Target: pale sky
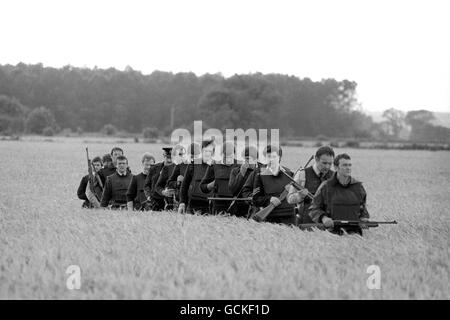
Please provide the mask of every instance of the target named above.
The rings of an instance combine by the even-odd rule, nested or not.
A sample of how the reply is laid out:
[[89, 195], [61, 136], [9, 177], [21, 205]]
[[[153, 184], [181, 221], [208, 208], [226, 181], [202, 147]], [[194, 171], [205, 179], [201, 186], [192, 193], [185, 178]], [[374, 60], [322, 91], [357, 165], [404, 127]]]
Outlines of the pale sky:
[[450, 112], [450, 0], [399, 1], [361, 0], [299, 1], [201, 0], [159, 1], [100, 1], [0, 0], [0, 64], [33, 63], [41, 62], [46, 66], [61, 67], [68, 64], [79, 67], [116, 68], [122, 70], [128, 65], [147, 74], [155, 70], [178, 72], [194, 71], [197, 75], [220, 72], [225, 76], [254, 72], [287, 74], [319, 80], [323, 78], [348, 79], [358, 82], [358, 98], [365, 110], [379, 111], [392, 107], [406, 111], [421, 108]]

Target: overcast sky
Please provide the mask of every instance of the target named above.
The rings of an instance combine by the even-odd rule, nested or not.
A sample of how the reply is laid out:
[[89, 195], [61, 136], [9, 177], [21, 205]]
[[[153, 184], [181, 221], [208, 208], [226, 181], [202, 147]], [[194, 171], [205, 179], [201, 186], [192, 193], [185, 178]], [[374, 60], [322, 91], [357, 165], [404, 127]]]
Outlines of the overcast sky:
[[357, 0], [304, 1], [196, 0], [172, 1], [164, 0], [88, 1], [44, 1], [1, 0], [0, 5], [0, 64], [33, 63], [41, 62], [46, 66], [60, 67], [66, 65], [107, 68], [112, 66], [122, 70], [128, 65], [147, 74], [155, 70], [178, 72], [193, 70], [197, 75], [220, 72], [227, 77], [236, 73], [281, 73], [318, 80], [328, 77], [353, 80], [358, 83], [358, 95], [364, 109], [376, 111], [392, 107], [404, 110], [423, 108], [435, 111], [450, 111], [450, 0], [403, 1]]

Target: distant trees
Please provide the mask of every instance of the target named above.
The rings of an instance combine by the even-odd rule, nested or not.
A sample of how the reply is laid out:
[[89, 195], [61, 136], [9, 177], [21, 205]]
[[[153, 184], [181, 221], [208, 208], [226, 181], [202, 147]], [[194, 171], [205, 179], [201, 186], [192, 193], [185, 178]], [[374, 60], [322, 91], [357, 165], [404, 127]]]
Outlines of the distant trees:
[[0, 133], [4, 133], [9, 134], [21, 132], [24, 130], [25, 124], [25, 119], [28, 109], [21, 104], [16, 98], [11, 98], [4, 95], [0, 95]]
[[54, 130], [58, 128], [54, 117], [51, 111], [45, 107], [41, 106], [41, 107], [35, 109], [30, 112], [26, 120], [26, 129], [28, 133], [42, 134], [45, 128], [50, 128]]
[[385, 110], [382, 115], [386, 120], [386, 125], [388, 132], [389, 135], [396, 139], [399, 138], [400, 131], [401, 131], [405, 124], [405, 115], [402, 111], [392, 108]]
[[450, 129], [445, 127], [439, 126], [435, 126], [431, 123], [435, 118], [433, 113], [427, 110], [417, 110], [413, 111], [410, 111], [406, 114], [405, 121], [407, 124], [411, 126], [411, 130], [410, 139], [417, 141], [427, 141], [446, 142], [450, 142]]
[[120, 71], [113, 68], [105, 69], [90, 69], [67, 66], [60, 69], [20, 63], [15, 66], [8, 65], [0, 66], [0, 93], [15, 97], [32, 110], [45, 105], [52, 114], [59, 126], [76, 131], [80, 128], [84, 131], [93, 132], [102, 130], [105, 125], [110, 124], [121, 130], [137, 133], [148, 127], [157, 128], [160, 132], [167, 132], [173, 127], [191, 127], [194, 120], [205, 120], [205, 126], [220, 128], [280, 128], [281, 136], [315, 136], [319, 134], [356, 137], [362, 135], [367, 136], [372, 126], [371, 120], [358, 111], [358, 103], [355, 97], [356, 83], [348, 80], [338, 81], [334, 79], [326, 79], [316, 82], [309, 79], [277, 74], [257, 74], [237, 75], [227, 78], [219, 74], [206, 74], [199, 77], [192, 73], [175, 73], [158, 71], [145, 75], [130, 68]]
[[157, 128], [151, 127], [147, 127], [145, 128], [144, 128], [142, 133], [144, 138], [147, 139], [153, 139], [158, 138], [159, 134], [159, 130]]
[[101, 130], [102, 133], [109, 136], [115, 135], [117, 133], [117, 129], [114, 125], [110, 124], [108, 124], [104, 126], [103, 127]]
[[142, 132], [144, 136], [169, 135], [172, 129], [181, 127], [192, 129], [194, 120], [204, 120], [204, 128], [268, 128], [279, 128], [281, 137], [313, 137], [321, 135], [338, 138], [397, 138], [405, 123], [412, 127], [412, 137], [424, 139], [433, 135], [446, 136], [445, 128], [435, 129], [429, 122], [426, 114], [418, 112], [405, 115], [394, 109], [387, 110], [383, 115], [386, 121], [380, 125], [363, 113], [356, 97], [357, 82], [347, 80], [324, 79], [320, 81], [279, 74], [263, 74], [259, 73], [239, 75], [226, 78], [219, 73], [197, 76], [193, 73], [176, 73], [156, 71], [146, 76], [128, 66], [124, 72], [113, 68], [105, 69], [75, 68], [71, 66], [60, 68], [45, 67], [41, 64], [31, 65], [20, 63], [15, 66], [9, 65], [0, 65], [0, 132], [22, 131], [26, 127], [29, 132], [42, 134], [44, 129], [50, 127], [56, 134], [60, 127], [77, 133], [102, 131], [106, 134], [113, 134], [119, 130], [135, 133]]

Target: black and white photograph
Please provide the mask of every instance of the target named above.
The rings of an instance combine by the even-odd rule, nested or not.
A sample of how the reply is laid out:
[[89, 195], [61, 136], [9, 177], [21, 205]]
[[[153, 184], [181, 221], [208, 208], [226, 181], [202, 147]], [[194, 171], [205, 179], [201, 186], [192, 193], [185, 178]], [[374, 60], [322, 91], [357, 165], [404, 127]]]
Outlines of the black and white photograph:
[[204, 318], [251, 315], [269, 318], [277, 316], [276, 300], [449, 300], [450, 288], [450, 2], [442, 0], [357, 0], [171, 0], [165, 1], [149, 0], [6, 0], [0, 2], [0, 286], [0, 300], [114, 300], [179, 301], [168, 310], [167, 318], [199, 317]]

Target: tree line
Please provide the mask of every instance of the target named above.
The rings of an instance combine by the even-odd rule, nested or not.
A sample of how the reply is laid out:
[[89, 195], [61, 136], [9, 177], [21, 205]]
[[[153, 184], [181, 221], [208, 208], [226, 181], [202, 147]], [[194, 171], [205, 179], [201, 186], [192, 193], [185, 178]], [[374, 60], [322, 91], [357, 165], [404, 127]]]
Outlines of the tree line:
[[[236, 75], [227, 78], [220, 74], [205, 74], [197, 77], [194, 73], [175, 73], [159, 71], [146, 75], [129, 67], [122, 71], [113, 68], [105, 69], [76, 68], [69, 65], [61, 68], [44, 67], [41, 63], [33, 65], [21, 63], [14, 65], [0, 65], [0, 133], [26, 132], [39, 134], [63, 130], [97, 132], [114, 128], [133, 133], [149, 132], [155, 134], [168, 135], [172, 129], [182, 127], [191, 128], [194, 120], [203, 120], [205, 128], [280, 128], [281, 137], [312, 137], [319, 136], [378, 139], [398, 136], [398, 129], [389, 113], [384, 123], [376, 123], [362, 111], [356, 96], [357, 82], [346, 80], [324, 79], [320, 81], [279, 74], [263, 74], [259, 73]], [[430, 135], [448, 136], [448, 132], [440, 128]], [[414, 131], [415, 137], [420, 139], [424, 136], [423, 127]], [[427, 139], [431, 131], [426, 129]]]

